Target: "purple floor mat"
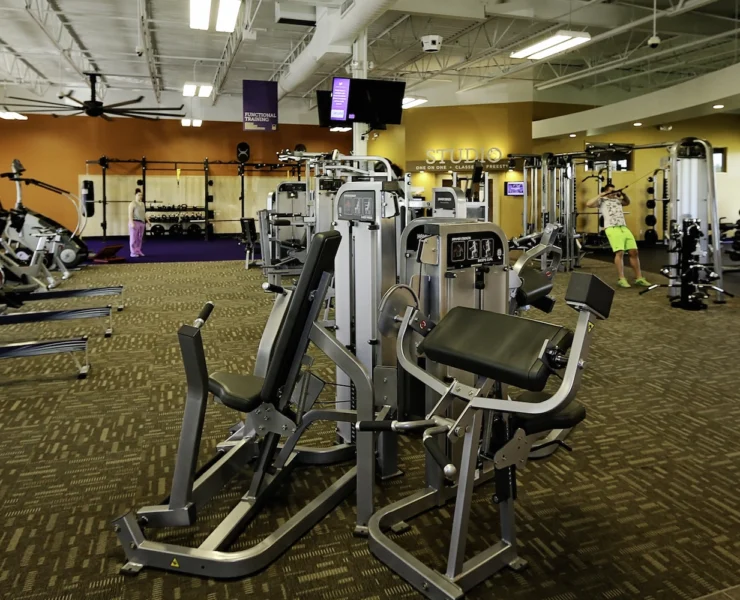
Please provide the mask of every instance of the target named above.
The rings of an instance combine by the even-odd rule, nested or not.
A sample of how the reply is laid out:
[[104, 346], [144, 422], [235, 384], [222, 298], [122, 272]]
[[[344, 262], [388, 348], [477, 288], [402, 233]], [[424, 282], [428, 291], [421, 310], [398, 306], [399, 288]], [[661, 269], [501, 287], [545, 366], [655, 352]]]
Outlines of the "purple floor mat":
[[92, 254], [96, 253], [106, 246], [123, 245], [122, 249], [118, 251], [117, 256], [125, 258], [127, 263], [195, 262], [245, 260], [245, 250], [235, 239], [219, 238], [208, 241], [183, 239], [179, 240], [168, 239], [146, 238], [143, 244], [143, 251], [146, 256], [138, 258], [131, 258], [129, 254], [128, 237], [110, 238], [105, 242], [100, 238], [86, 238], [85, 240]]

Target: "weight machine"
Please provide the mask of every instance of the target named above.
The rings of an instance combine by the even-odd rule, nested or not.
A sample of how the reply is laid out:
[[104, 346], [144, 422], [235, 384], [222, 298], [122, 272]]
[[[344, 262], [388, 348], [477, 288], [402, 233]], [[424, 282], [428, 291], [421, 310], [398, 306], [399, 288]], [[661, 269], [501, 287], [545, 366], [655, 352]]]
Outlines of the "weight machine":
[[[177, 213], [169, 216], [163, 215], [152, 228], [152, 233], [159, 236], [169, 232], [175, 238], [189, 231], [189, 235], [202, 237], [207, 241], [214, 236], [214, 224], [221, 222], [239, 222], [231, 219], [216, 219], [213, 207], [214, 198], [210, 190], [214, 183], [211, 178], [214, 167], [229, 166], [236, 166], [240, 182], [240, 200], [241, 218], [245, 217], [245, 178], [248, 174], [267, 170], [271, 172], [285, 169], [285, 165], [277, 164], [234, 161], [210, 160], [206, 158], [202, 161], [171, 161], [142, 159], [120, 159], [104, 156], [98, 159], [85, 161], [88, 169], [92, 166], [100, 167], [102, 175], [102, 198], [94, 201], [102, 205], [102, 221], [103, 239], [107, 241], [108, 219], [108, 205], [112, 203], [123, 203], [128, 204], [130, 200], [112, 200], [108, 198], [107, 177], [112, 166], [118, 164], [130, 164], [139, 166], [141, 173], [136, 185], [142, 190], [143, 200], [147, 203], [147, 175], [153, 171], [175, 172], [179, 180], [180, 173], [186, 172], [202, 173], [204, 178], [203, 185], [203, 205], [191, 206], [186, 204], [159, 206], [162, 202], [151, 201], [147, 205], [147, 212]], [[183, 223], [188, 223], [188, 230], [184, 230]], [[196, 226], [200, 232], [194, 231]], [[164, 228], [165, 223], [170, 228]]]

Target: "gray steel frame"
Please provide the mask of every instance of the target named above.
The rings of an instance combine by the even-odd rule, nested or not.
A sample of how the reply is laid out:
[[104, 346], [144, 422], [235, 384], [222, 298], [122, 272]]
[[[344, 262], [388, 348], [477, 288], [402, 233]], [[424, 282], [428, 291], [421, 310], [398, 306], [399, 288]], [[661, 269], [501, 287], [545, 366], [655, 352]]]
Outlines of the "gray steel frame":
[[[299, 417], [284, 445], [279, 445], [280, 434], [268, 423], [268, 431], [259, 445], [254, 437], [235, 438], [229, 449], [214, 461], [197, 478], [195, 471], [208, 394], [203, 350], [199, 328], [184, 326], [181, 330], [181, 344], [186, 365], [199, 365], [198, 370], [187, 368], [188, 392], [171, 495], [165, 504], [143, 508], [137, 513], [131, 512], [113, 521], [128, 560], [121, 572], [134, 574], [147, 567], [214, 578], [244, 577], [264, 568], [275, 560], [329, 513], [357, 487], [358, 515], [367, 521], [372, 511], [372, 495], [374, 468], [372, 434], [357, 436], [357, 453], [365, 458], [265, 539], [246, 550], [228, 553], [227, 548], [279, 488], [296, 464], [327, 464], [346, 460], [354, 456], [356, 450], [348, 444], [338, 444], [331, 448], [309, 448], [296, 445], [305, 431], [315, 421], [353, 422], [374, 419], [372, 377], [347, 349], [316, 322], [332, 277], [325, 273], [313, 299], [309, 318], [302, 337], [301, 347], [307, 347], [310, 340], [344, 371], [355, 385], [358, 410], [309, 410]], [[142, 517], [147, 525], [157, 527], [192, 524], [196, 518], [197, 508], [211, 499], [238, 470], [242, 470], [251, 459], [256, 459], [250, 491], [198, 548], [146, 540], [139, 521]], [[293, 390], [298, 382], [302, 359], [293, 362], [284, 390]], [[278, 406], [264, 405], [255, 411], [255, 415], [263, 409], [281, 414], [293, 395], [285, 392]]]
[[[584, 360], [587, 355], [594, 316], [586, 307], [581, 307], [568, 362], [560, 387], [548, 400], [538, 404], [523, 403], [509, 400], [486, 397], [492, 388], [490, 379], [477, 387], [466, 386], [454, 380], [449, 385], [434, 377], [418, 366], [413, 358], [412, 321], [421, 318], [418, 310], [410, 306], [406, 311], [398, 336], [397, 351], [399, 363], [407, 372], [441, 395], [440, 401], [427, 418], [441, 424], [447, 431], [447, 437], [452, 442], [459, 441], [462, 433], [463, 449], [457, 484], [449, 487], [432, 485], [375, 513], [368, 524], [369, 546], [372, 553], [426, 597], [436, 600], [459, 600], [468, 590], [507, 566], [517, 571], [527, 565], [517, 554], [514, 502], [512, 497], [499, 503], [501, 539], [490, 547], [466, 561], [465, 552], [474, 487], [492, 478], [494, 469], [526, 463], [529, 445], [513, 461], [511, 456], [506, 463], [506, 453], [512, 454], [506, 445], [494, 458], [494, 464], [477, 470], [478, 454], [486, 411], [498, 411], [506, 418], [513, 413], [540, 414], [564, 408], [575, 396], [580, 384]], [[442, 573], [426, 565], [387, 536], [385, 531], [431, 509], [443, 506], [454, 496], [456, 500], [446, 572]], [[467, 406], [454, 423], [444, 425], [442, 416], [453, 399], [466, 400]], [[427, 455], [427, 465], [442, 471], [442, 466]], [[394, 424], [396, 430], [401, 430], [403, 425]]]
[[[89, 373], [90, 367], [88, 359], [88, 338], [85, 336], [77, 338], [53, 340], [33, 341], [0, 345], [0, 359], [9, 358], [19, 358], [66, 353], [69, 353], [75, 362], [78, 369], [78, 379], [85, 379]], [[73, 353], [84, 352], [84, 363], [81, 364]]]
[[112, 307], [110, 305], [103, 307], [46, 311], [38, 311], [4, 314], [0, 315], [0, 325], [8, 325], [26, 323], [33, 323], [49, 321], [56, 321], [99, 318], [108, 317], [108, 326], [105, 330], [104, 334], [106, 338], [111, 337], [113, 332]]

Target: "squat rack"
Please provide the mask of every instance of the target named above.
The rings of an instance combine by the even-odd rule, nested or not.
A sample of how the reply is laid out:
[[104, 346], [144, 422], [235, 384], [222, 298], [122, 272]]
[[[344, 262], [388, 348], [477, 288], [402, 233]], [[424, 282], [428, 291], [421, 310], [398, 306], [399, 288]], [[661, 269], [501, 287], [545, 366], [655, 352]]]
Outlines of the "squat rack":
[[97, 201], [102, 205], [102, 223], [103, 239], [107, 241], [107, 204], [112, 203], [127, 203], [131, 200], [109, 200], [107, 193], [107, 172], [112, 164], [138, 164], [141, 170], [141, 177], [136, 183], [142, 190], [143, 199], [146, 203], [146, 179], [148, 171], [168, 171], [203, 172], [204, 178], [205, 240], [209, 239], [211, 223], [231, 221], [232, 220], [218, 220], [210, 218], [209, 205], [213, 200], [213, 196], [209, 194], [209, 188], [213, 183], [210, 178], [211, 168], [215, 166], [228, 165], [237, 166], [240, 179], [240, 194], [241, 218], [245, 218], [245, 178], [248, 173], [254, 173], [264, 171], [288, 170], [292, 176], [296, 168], [280, 163], [274, 163], [210, 160], [206, 157], [203, 161], [181, 161], [149, 160], [145, 156], [139, 159], [122, 159], [103, 156], [99, 158], [86, 161], [86, 166], [100, 166], [102, 173], [102, 199]]

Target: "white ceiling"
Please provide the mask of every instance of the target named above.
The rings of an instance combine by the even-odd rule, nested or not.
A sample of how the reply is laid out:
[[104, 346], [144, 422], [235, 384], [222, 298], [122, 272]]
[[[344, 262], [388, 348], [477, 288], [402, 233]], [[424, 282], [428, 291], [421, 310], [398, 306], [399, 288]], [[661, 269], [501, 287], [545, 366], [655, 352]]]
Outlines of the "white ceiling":
[[[668, 87], [740, 61], [738, 38], [740, 0], [657, 0], [658, 11], [686, 11], [656, 21], [662, 44], [654, 51], [645, 43], [652, 34], [652, 0], [397, 0], [394, 9], [384, 13], [368, 28], [370, 77], [405, 79], [411, 94], [424, 95], [433, 104], [459, 104], [528, 99], [601, 105]], [[161, 88], [160, 102], [180, 104], [182, 86], [186, 81], [213, 82], [226, 72], [215, 107], [210, 100], [196, 100], [192, 110], [212, 119], [238, 120], [242, 79], [277, 79], [313, 32], [311, 27], [275, 24], [275, 0], [244, 0], [245, 22], [252, 20], [253, 35], [245, 35], [230, 66], [224, 62], [229, 34], [190, 30], [188, 0], [0, 0], [0, 79], [7, 95], [48, 95], [86, 87], [82, 71], [95, 69], [103, 74], [107, 92], [114, 99], [144, 92], [154, 103], [155, 88]], [[559, 28], [588, 31], [595, 40], [584, 48], [535, 64], [509, 58], [509, 53]], [[327, 87], [334, 73], [342, 73], [350, 58], [323, 66], [280, 104], [297, 113], [288, 121], [304, 121], [315, 89]], [[423, 54], [419, 40], [426, 33], [444, 36], [443, 48], [438, 54]], [[340, 4], [339, 0], [297, 1], [325, 6]], [[149, 46], [150, 63], [135, 51], [141, 45]], [[138, 11], [142, 11], [148, 32], [139, 28]]]

